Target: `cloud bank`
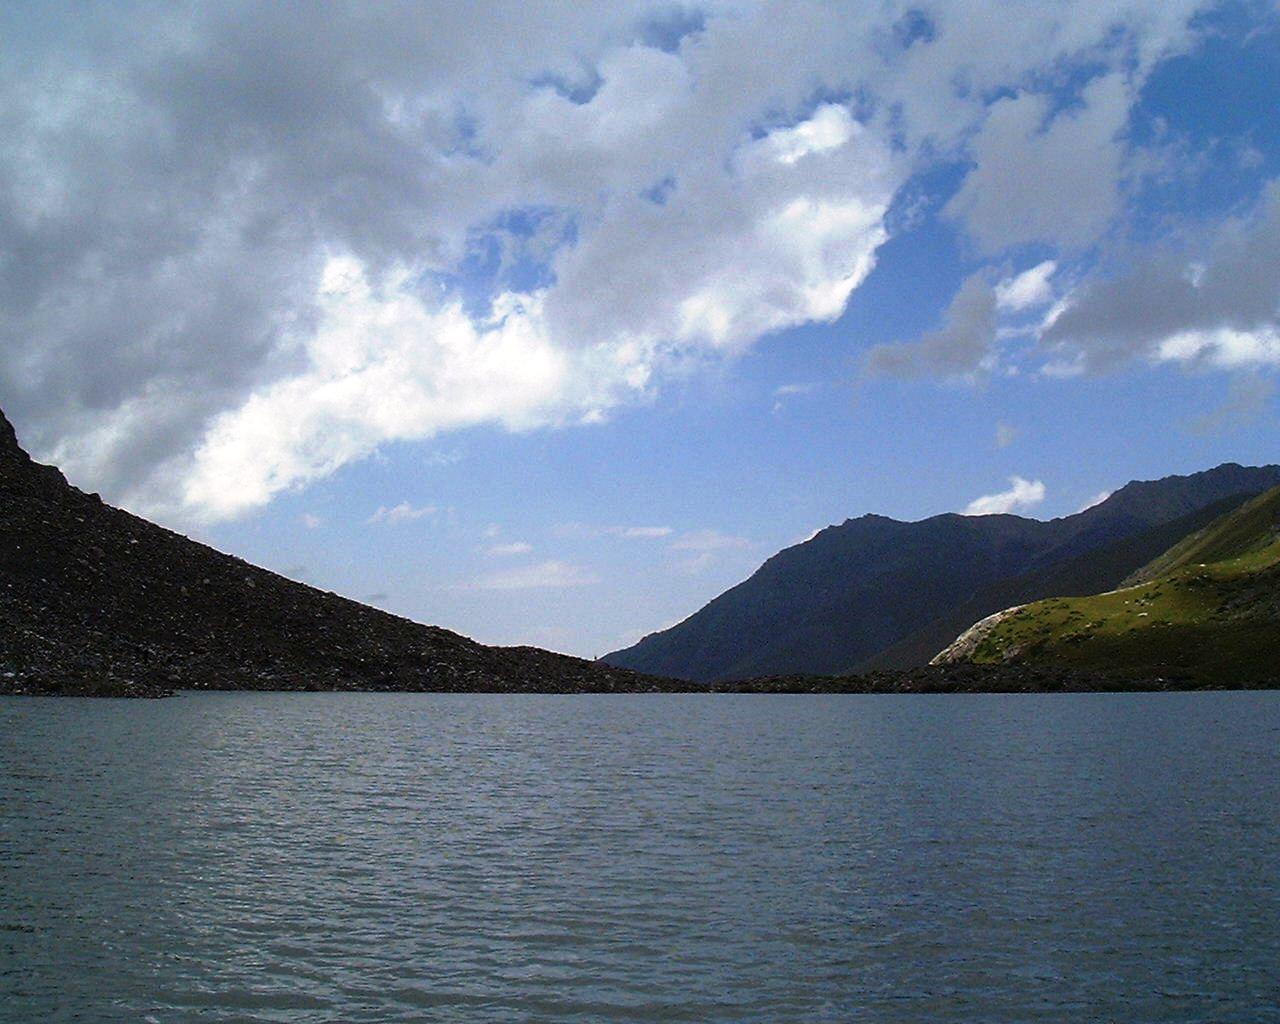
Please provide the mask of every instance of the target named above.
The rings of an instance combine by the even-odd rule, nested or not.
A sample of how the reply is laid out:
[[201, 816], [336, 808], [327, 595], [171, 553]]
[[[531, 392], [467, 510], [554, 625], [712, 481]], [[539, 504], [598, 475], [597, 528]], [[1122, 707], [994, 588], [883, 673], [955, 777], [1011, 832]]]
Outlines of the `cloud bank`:
[[[839, 316], [888, 237], [886, 214], [903, 184], [924, 162], [965, 155], [973, 169], [946, 212], [986, 251], [1039, 239], [1077, 247], [1113, 219], [1122, 123], [1138, 83], [1158, 59], [1185, 46], [1196, 3], [1143, 0], [1066, 9], [1034, 4], [1009, 18], [998, 3], [892, 4], [861, 8], [820, 3], [746, 4], [709, 0], [674, 11], [668, 4], [330, 4], [306, 19], [278, 3], [5, 9], [0, 35], [0, 398], [37, 451], [114, 500], [170, 520], [233, 518], [394, 442], [485, 424], [516, 431], [597, 422], [620, 404], [646, 400], [669, 374], [741, 352], [765, 334]], [[1276, 339], [1247, 324], [1194, 322], [1166, 335], [1170, 359], [1273, 360]], [[990, 300], [974, 283], [942, 331], [894, 372], [971, 364]], [[1092, 69], [1073, 106], [1050, 104], [1046, 73], [1073, 65]], [[1088, 311], [1110, 308], [1102, 293], [1075, 306], [1054, 341], [1075, 345]], [[1010, 159], [1037, 170], [1018, 184], [1004, 179]], [[1031, 303], [1032, 281], [1003, 301]], [[1079, 207], [1060, 218], [1068, 191]]]

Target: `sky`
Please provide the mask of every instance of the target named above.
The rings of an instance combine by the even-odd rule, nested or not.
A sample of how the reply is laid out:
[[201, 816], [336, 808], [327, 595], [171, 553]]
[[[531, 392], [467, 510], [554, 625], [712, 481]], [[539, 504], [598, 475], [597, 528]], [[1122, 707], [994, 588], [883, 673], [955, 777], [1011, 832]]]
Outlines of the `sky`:
[[1276, 375], [1280, 365], [1280, 3], [1138, 0], [1108, 2], [787, 3], [228, 3], [0, 4], [0, 403], [33, 453], [113, 503], [296, 579], [497, 644], [528, 643], [594, 657], [682, 619], [783, 547], [867, 511], [911, 520], [945, 512], [1067, 516], [1129, 480], [1278, 460]]

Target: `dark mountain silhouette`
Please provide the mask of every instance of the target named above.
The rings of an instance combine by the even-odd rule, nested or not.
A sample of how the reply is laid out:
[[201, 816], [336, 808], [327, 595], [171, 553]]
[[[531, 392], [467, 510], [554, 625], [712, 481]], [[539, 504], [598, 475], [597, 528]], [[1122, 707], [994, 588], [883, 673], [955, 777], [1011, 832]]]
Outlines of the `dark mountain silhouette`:
[[69, 485], [57, 469], [34, 463], [20, 447], [11, 425], [0, 412], [0, 691], [150, 695], [172, 688], [499, 691], [602, 691], [668, 688], [674, 685], [613, 667], [536, 649], [487, 647], [444, 629], [421, 625], [278, 576], [111, 507]]
[[769, 559], [747, 580], [723, 594], [684, 621], [601, 660], [642, 672], [700, 681], [806, 673], [835, 675], [875, 668], [900, 668], [922, 665], [977, 619], [1016, 603], [1064, 593], [1089, 593], [1111, 586], [1213, 516], [1280, 482], [1280, 465], [1257, 468], [1228, 464], [1199, 473], [1125, 485], [1103, 502], [1076, 515], [1045, 522], [1008, 515], [969, 517], [949, 513], [910, 524], [871, 514], [833, 526]]

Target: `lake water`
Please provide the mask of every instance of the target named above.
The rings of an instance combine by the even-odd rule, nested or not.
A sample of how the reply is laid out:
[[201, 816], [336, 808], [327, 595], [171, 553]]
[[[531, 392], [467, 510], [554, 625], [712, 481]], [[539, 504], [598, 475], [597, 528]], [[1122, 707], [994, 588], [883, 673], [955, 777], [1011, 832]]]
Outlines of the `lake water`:
[[0, 1019], [7, 1021], [476, 1021], [1002, 1021], [1280, 1021], [1280, 693], [1029, 696], [509, 696], [223, 693], [153, 701], [0, 700]]

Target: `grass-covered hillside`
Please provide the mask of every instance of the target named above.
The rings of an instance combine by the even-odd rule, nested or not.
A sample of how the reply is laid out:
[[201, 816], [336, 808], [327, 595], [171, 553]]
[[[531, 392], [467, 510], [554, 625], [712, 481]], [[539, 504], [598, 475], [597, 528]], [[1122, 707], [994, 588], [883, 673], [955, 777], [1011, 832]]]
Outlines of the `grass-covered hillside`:
[[1133, 575], [1121, 589], [1089, 597], [1048, 599], [1016, 608], [978, 624], [939, 658], [947, 661], [1052, 663], [1083, 669], [1193, 677], [1208, 684], [1264, 681], [1280, 676], [1280, 486], [1257, 497], [1191, 535]]

